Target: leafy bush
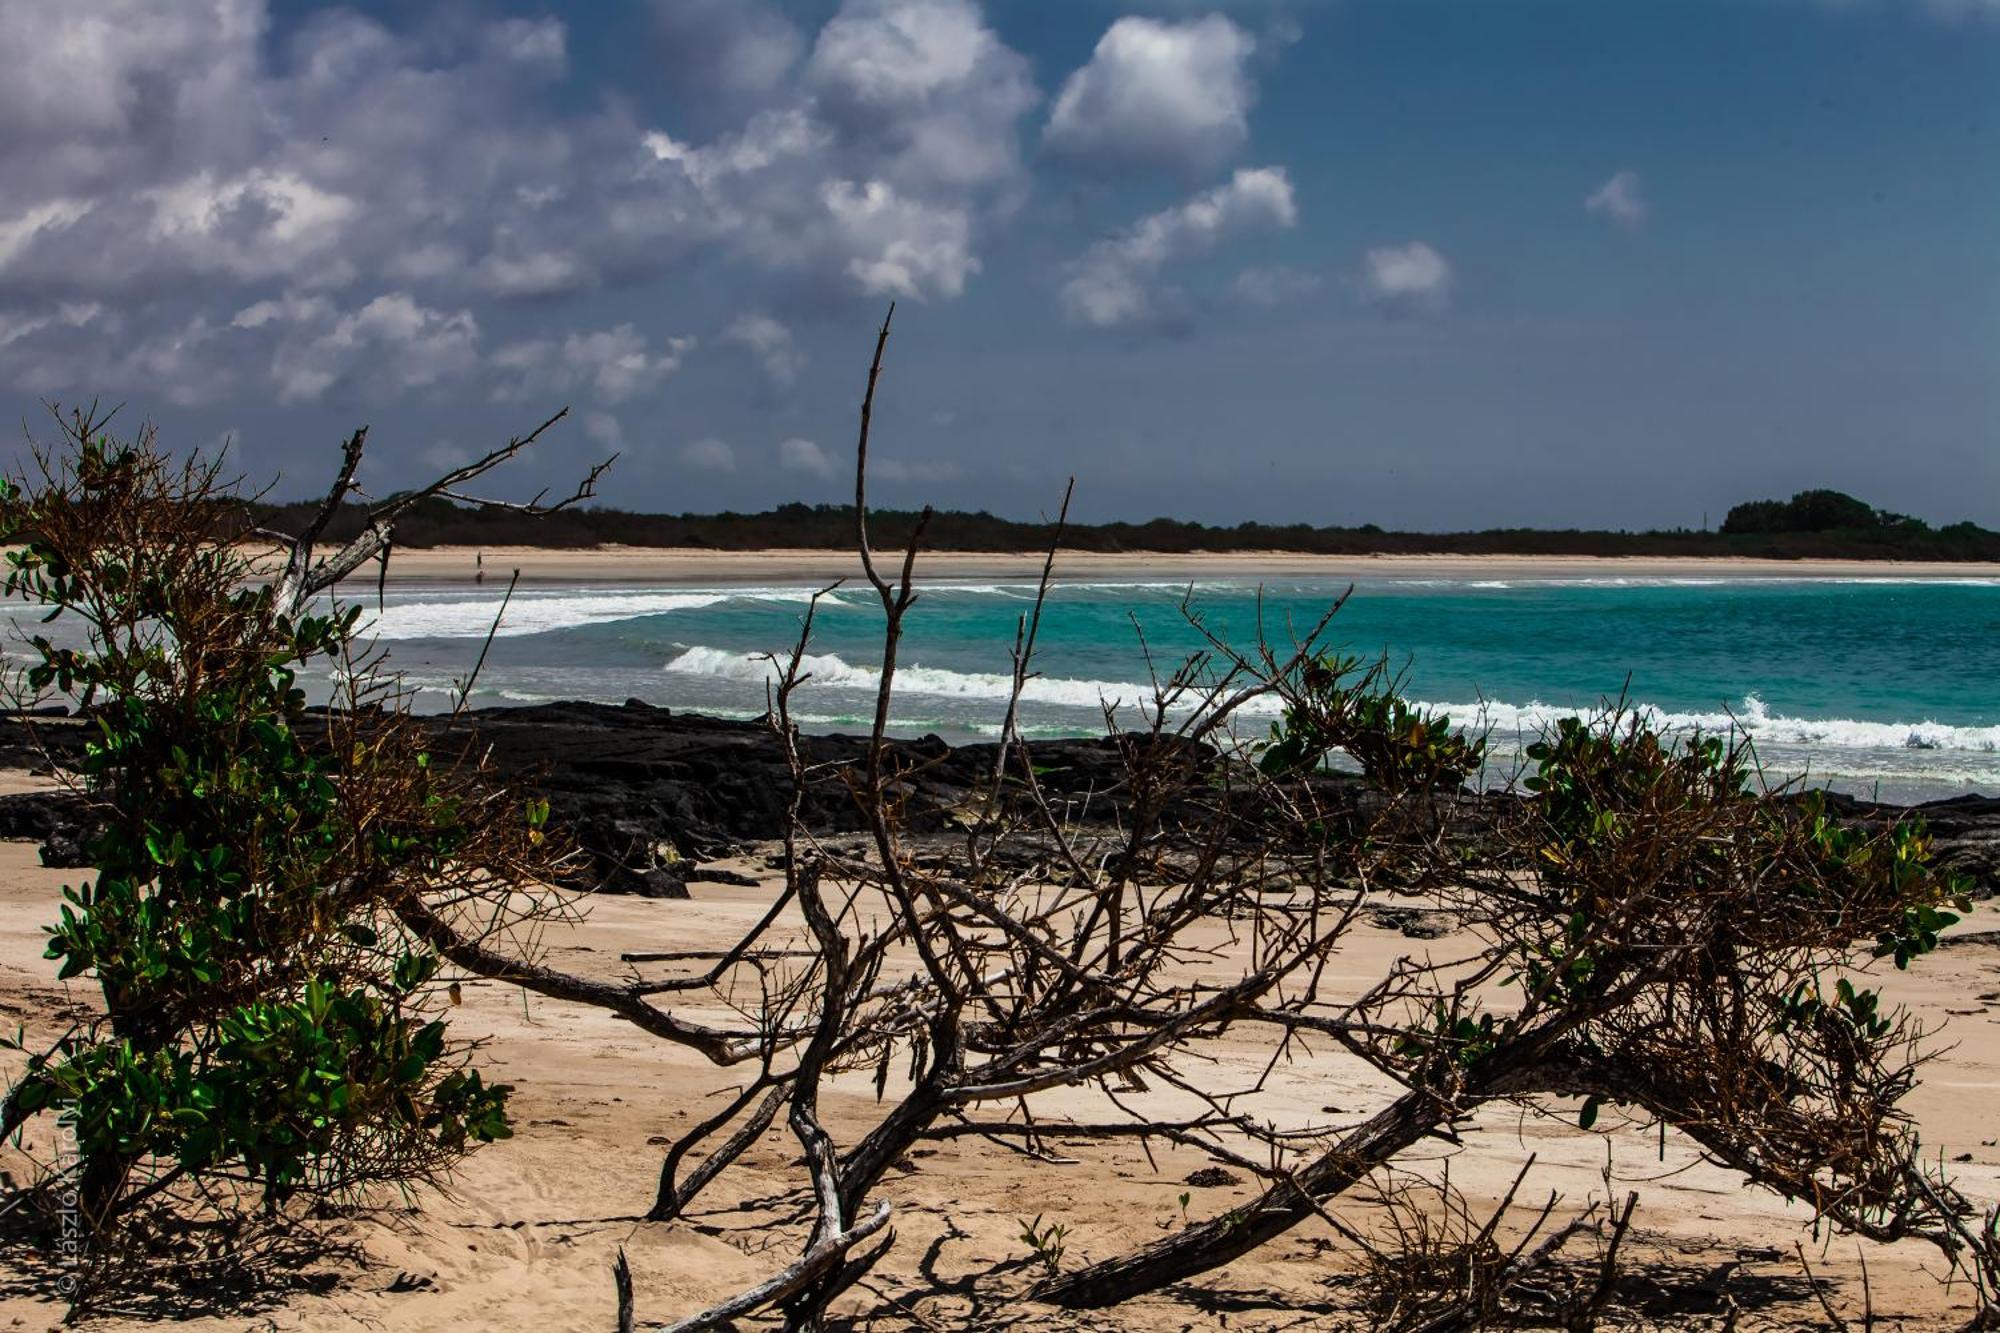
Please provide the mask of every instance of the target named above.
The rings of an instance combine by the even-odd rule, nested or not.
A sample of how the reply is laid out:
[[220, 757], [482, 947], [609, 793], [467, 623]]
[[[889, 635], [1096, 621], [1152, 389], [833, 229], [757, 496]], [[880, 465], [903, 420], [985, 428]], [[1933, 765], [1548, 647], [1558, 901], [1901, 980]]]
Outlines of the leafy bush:
[[1307, 659], [1283, 684], [1284, 711], [1259, 759], [1262, 772], [1275, 777], [1315, 769], [1334, 751], [1349, 755], [1371, 781], [1393, 789], [1458, 786], [1477, 770], [1484, 756], [1485, 741], [1454, 729], [1448, 716], [1413, 706], [1401, 696], [1381, 665], [1363, 669], [1358, 658], [1323, 652]]
[[[75, 1189], [85, 1222], [102, 1243], [142, 1204], [182, 1186], [274, 1209], [296, 1195], [334, 1197], [374, 1183], [434, 1180], [471, 1147], [508, 1135], [507, 1086], [486, 1082], [438, 1013], [451, 998], [426, 926], [447, 911], [504, 931], [523, 919], [509, 890], [547, 880], [560, 852], [541, 830], [547, 807], [510, 798], [472, 764], [432, 754], [376, 660], [355, 650], [359, 607], [282, 605], [241, 546], [214, 540], [216, 513], [234, 496], [211, 461], [171, 466], [147, 434], [118, 444], [82, 415], [70, 419], [62, 451], [38, 454], [35, 476], [0, 488], [0, 541], [12, 542], [4, 588], [81, 630], [81, 648], [32, 637], [33, 662], [13, 687], [25, 699], [57, 694], [78, 705], [92, 734], [75, 781], [102, 818], [94, 881], [69, 888], [46, 949], [63, 979], [95, 979], [104, 1013], [35, 1053], [5, 1104], [5, 1133], [41, 1112], [60, 1112], [76, 1135]], [[309, 709], [299, 672], [315, 665], [338, 680], [339, 708]]]
[[1799, 492], [1789, 501], [1764, 500], [1744, 503], [1731, 508], [1720, 529], [1725, 534], [1810, 533], [1883, 529], [1925, 531], [1929, 526], [1920, 520], [1878, 509], [1854, 497], [1835, 490], [1818, 489]]

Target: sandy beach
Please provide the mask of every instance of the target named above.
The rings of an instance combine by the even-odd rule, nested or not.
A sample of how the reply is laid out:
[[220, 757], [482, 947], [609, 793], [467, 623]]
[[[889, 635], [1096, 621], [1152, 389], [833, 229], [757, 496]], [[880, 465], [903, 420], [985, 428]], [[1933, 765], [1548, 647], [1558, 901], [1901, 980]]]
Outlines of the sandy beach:
[[[1282, 552], [1183, 554], [1150, 552], [1064, 553], [1058, 555], [1055, 577], [1062, 580], [1181, 580], [1298, 577], [1333, 580], [1349, 578], [1446, 578], [1707, 577], [1939, 579], [2000, 578], [2000, 564], [1887, 561], [1801, 561], [1710, 558], [1471, 556], [1440, 555], [1316, 556]], [[483, 571], [486, 582], [504, 581], [518, 568], [524, 583], [603, 582], [667, 586], [741, 582], [807, 583], [860, 578], [861, 568], [853, 550], [764, 550], [727, 552], [674, 548], [606, 547], [574, 550], [531, 547], [397, 549], [390, 564], [391, 582], [471, 582]], [[919, 559], [919, 578], [1032, 580], [1040, 576], [1042, 555], [926, 550]], [[373, 581], [372, 566], [357, 578]]]
[[[737, 1076], [607, 1016], [488, 982], [467, 980], [455, 1028], [487, 1042], [482, 1065], [514, 1085], [517, 1137], [474, 1154], [451, 1193], [355, 1214], [333, 1228], [342, 1242], [235, 1308], [179, 1310], [193, 1329], [353, 1330], [382, 1329], [602, 1330], [612, 1326], [611, 1262], [621, 1247], [632, 1258], [641, 1324], [684, 1316], [773, 1272], [794, 1252], [797, 1227], [773, 1227], [776, 1206], [798, 1182], [797, 1147], [780, 1124], [685, 1222], [643, 1224], [666, 1139], [701, 1117]], [[880, 1268], [837, 1307], [838, 1327], [873, 1330], [1028, 1328], [1131, 1330], [1369, 1328], [1353, 1310], [1354, 1251], [1324, 1225], [1310, 1224], [1204, 1279], [1104, 1313], [1069, 1314], [1019, 1299], [1036, 1274], [1018, 1234], [1036, 1213], [1068, 1225], [1071, 1260], [1107, 1257], [1181, 1224], [1181, 1195], [1197, 1219], [1250, 1195], [1252, 1181], [1203, 1188], [1186, 1182], [1205, 1159], [1164, 1145], [1067, 1145], [1062, 1160], [1035, 1160], [974, 1137], [921, 1148], [891, 1173], [880, 1194], [895, 1205], [896, 1245]], [[1637, 1295], [1608, 1328], [1826, 1327], [1795, 1247], [1801, 1245], [1835, 1305], [1859, 1322], [1864, 1257], [1878, 1329], [1941, 1329], [1963, 1322], [1965, 1304], [1937, 1281], [1933, 1251], [1815, 1239], [1808, 1214], [1701, 1160], [1684, 1139], [1638, 1132], [1607, 1107], [1595, 1133], [1578, 1131], [1575, 1106], [1552, 1104], [1542, 1116], [1491, 1110], [1467, 1130], [1462, 1148], [1431, 1141], [1406, 1155], [1408, 1170], [1449, 1177], [1477, 1206], [1491, 1208], [1529, 1153], [1538, 1156], [1523, 1193], [1537, 1207], [1554, 1190], [1567, 1208], [1630, 1189], [1641, 1195], [1627, 1260]], [[2000, 1089], [2000, 947], [1971, 943], [1941, 951], [1886, 986], [1938, 1029], [1939, 1057], [1912, 1098], [1928, 1150], [1942, 1155], [1972, 1197], [2000, 1194], [2000, 1128], [1990, 1110]], [[723, 864], [757, 879], [754, 886], [696, 884], [692, 902], [597, 897], [584, 924], [550, 935], [548, 961], [588, 975], [617, 977], [622, 950], [720, 947], [765, 909], [777, 887], [759, 854]], [[45, 1034], [93, 1002], [90, 987], [61, 987], [41, 954], [41, 924], [55, 915], [60, 885], [79, 874], [42, 868], [28, 843], [0, 844], [0, 1021]], [[1395, 1088], [1348, 1057], [1317, 1049], [1282, 1067], [1249, 1111], [1282, 1124], [1352, 1124], [1392, 1098]], [[55, 1329], [63, 1311], [34, 1286], [49, 1260], [15, 1245], [0, 1268], [0, 1328]], [[1418, 943], [1378, 924], [1360, 925], [1334, 959], [1336, 985], [1358, 991], [1412, 950], [1451, 949], [1453, 940]], [[867, 1073], [838, 1080], [821, 1103], [833, 1134], [851, 1144], [880, 1111]], [[1219, 1079], [1257, 1066], [1269, 1053], [1260, 1043], [1232, 1038], [1219, 1049]], [[1365, 1228], [1380, 1218], [1359, 1196], [1336, 1203], [1342, 1221]], [[83, 1325], [116, 1333], [146, 1324], [113, 1314]], [[43, 782], [12, 772], [0, 790], [25, 790]], [[18, 1171], [22, 1160], [7, 1148], [0, 1165]]]
[[0, 1292], [0, 1333], [1290, 1333], [2000, 1333], [2000, 198], [2000, 0], [1491, 0], [0, 0], [0, 407]]

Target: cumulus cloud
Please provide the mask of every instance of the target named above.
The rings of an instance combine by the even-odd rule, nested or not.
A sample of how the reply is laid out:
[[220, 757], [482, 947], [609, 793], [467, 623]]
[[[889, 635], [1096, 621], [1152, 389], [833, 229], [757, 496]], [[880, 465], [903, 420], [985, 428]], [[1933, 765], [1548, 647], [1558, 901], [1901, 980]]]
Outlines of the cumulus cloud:
[[856, 105], [897, 109], [924, 104], [944, 90], [962, 86], [1002, 47], [971, 0], [851, 0], [820, 31], [809, 65], [809, 75], [833, 98]]
[[302, 273], [330, 260], [336, 267], [324, 277], [336, 282], [345, 280], [336, 251], [361, 205], [350, 195], [317, 185], [296, 172], [255, 168], [227, 178], [207, 170], [139, 193], [139, 202], [150, 209], [142, 238], [157, 248], [157, 261], [192, 276], [223, 276], [247, 280]]
[[1448, 302], [1453, 281], [1453, 269], [1447, 258], [1423, 241], [1412, 241], [1402, 245], [1371, 249], [1364, 255], [1361, 279], [1363, 291], [1371, 299], [1385, 304], [1407, 308], [1440, 308]]
[[565, 32], [556, 20], [512, 20], [484, 25], [442, 54], [346, 10], [314, 15], [281, 46], [270, 43], [264, 0], [219, 0], [167, 7], [136, 0], [78, 0], [60, 5], [9, 6], [0, 18], [0, 43], [34, 53], [0, 98], [0, 218], [41, 220], [25, 243], [0, 254], [0, 288], [134, 299], [219, 281], [343, 287], [414, 247], [450, 241], [473, 264], [495, 247], [507, 195], [524, 182], [545, 185], [572, 155], [524, 109], [538, 88], [550, 86], [566, 69]]
[[1643, 192], [1641, 177], [1634, 171], [1621, 169], [1585, 198], [1584, 207], [1587, 212], [1607, 217], [1624, 227], [1635, 228], [1643, 224], [1648, 215], [1649, 206]]
[[1044, 130], [1044, 142], [1053, 152], [1098, 166], [1195, 170], [1218, 165], [1248, 142], [1248, 117], [1257, 93], [1247, 65], [1257, 46], [1251, 35], [1223, 15], [1215, 14], [1178, 23], [1133, 15], [1116, 19], [1099, 41], [1089, 62], [1064, 81]]
[[680, 452], [681, 459], [686, 465], [704, 471], [732, 473], [736, 467], [735, 451], [728, 443], [720, 439], [711, 437], [697, 440], [685, 446]]
[[616, 416], [608, 412], [592, 411], [584, 414], [582, 424], [586, 436], [596, 443], [609, 447], [621, 447], [625, 441], [625, 432], [622, 424]]
[[[0, 86], [0, 381], [42, 387], [66, 365], [133, 377], [99, 382], [107, 392], [158, 393], [148, 374], [251, 358], [296, 400], [312, 399], [395, 339], [378, 325], [421, 309], [443, 322], [413, 333], [412, 374], [435, 381], [466, 361], [484, 303], [556, 300], [614, 284], [625, 290], [698, 258], [729, 257], [812, 297], [834, 292], [944, 300], [960, 296], [979, 269], [982, 236], [1026, 195], [1020, 122], [1041, 101], [1027, 61], [996, 35], [973, 0], [843, 0], [815, 35], [802, 30], [769, 0], [659, 0], [651, 15], [655, 45], [739, 96], [742, 110], [715, 129], [646, 122], [626, 98], [569, 99], [570, 33], [557, 17], [401, 27], [349, 9], [321, 9], [275, 35], [266, 0], [212, 0], [171, 6], [137, 0], [0, 6], [0, 46], [37, 53]], [[535, 348], [537, 373], [610, 399], [644, 392], [670, 373], [676, 352], [619, 350], [613, 331]], [[59, 311], [92, 302], [135, 315], [117, 354], [79, 358]], [[775, 381], [797, 372], [797, 353], [754, 347]], [[267, 304], [270, 339], [234, 315]], [[279, 320], [280, 306], [318, 297], [326, 306]], [[501, 358], [480, 364], [515, 378], [526, 367]]]
[[835, 250], [847, 256], [844, 271], [866, 294], [918, 299], [933, 294], [954, 298], [963, 292], [967, 279], [980, 270], [980, 262], [971, 250], [971, 220], [963, 209], [941, 209], [899, 193], [891, 184], [877, 180], [863, 184], [842, 180], [827, 183], [822, 196], [829, 222], [828, 235]]
[[1144, 218], [1126, 232], [1094, 245], [1075, 265], [1060, 294], [1064, 311], [1071, 321], [1100, 328], [1146, 321], [1155, 313], [1155, 280], [1169, 264], [1206, 254], [1227, 239], [1240, 233], [1289, 228], [1296, 224], [1297, 214], [1290, 180], [1282, 167], [1240, 168], [1226, 184]]
[[743, 347], [754, 356], [771, 382], [781, 387], [789, 387], [795, 382], [806, 361], [805, 354], [797, 346], [791, 330], [779, 320], [764, 314], [752, 312], [738, 317], [723, 332], [722, 341]]
[[608, 330], [570, 333], [561, 339], [536, 339], [513, 343], [496, 351], [491, 362], [503, 377], [495, 393], [504, 398], [516, 398], [532, 394], [586, 392], [607, 403], [616, 403], [653, 387], [679, 369], [686, 355], [697, 344], [693, 337], [670, 337], [657, 352], [648, 338], [628, 322]]
[[555, 249], [534, 250], [524, 253], [510, 253], [503, 249], [485, 255], [473, 270], [474, 281], [484, 292], [503, 297], [543, 297], [564, 295], [592, 285], [594, 281], [583, 256], [579, 253]]
[[307, 300], [296, 304], [295, 331], [280, 342], [270, 370], [281, 402], [315, 400], [343, 379], [365, 376], [378, 391], [398, 391], [426, 387], [465, 373], [477, 362], [478, 323], [469, 310], [446, 311], [425, 306], [404, 291], [382, 295], [351, 311], [335, 313], [329, 304]]
[[63, 304], [45, 315], [29, 316], [10, 316], [0, 311], [0, 349], [52, 326], [80, 328], [96, 319], [105, 310], [100, 304], [89, 302]]
[[780, 465], [786, 470], [802, 472], [824, 479], [831, 479], [835, 474], [835, 465], [825, 451], [812, 440], [794, 437], [782, 441], [778, 449]]
[[92, 301], [58, 302], [30, 310], [0, 306], [0, 377], [27, 393], [46, 398], [95, 393], [103, 386], [144, 383], [165, 400], [183, 406], [213, 402], [238, 385], [237, 368], [230, 353], [244, 335], [202, 313], [139, 325], [115, 308]]
[[739, 130], [700, 145], [658, 129], [644, 136], [649, 180], [688, 187], [682, 224], [708, 227], [715, 241], [764, 266], [865, 293], [922, 299], [958, 297], [981, 267], [975, 249], [981, 219], [1011, 211], [1027, 187], [1018, 145], [1018, 121], [1039, 100], [1025, 59], [1001, 41], [969, 0], [847, 0], [820, 32], [804, 68], [805, 100], [760, 112]]
[[196, 314], [176, 328], [144, 334], [117, 359], [112, 377], [135, 377], [157, 385], [162, 396], [177, 406], [190, 406], [217, 400], [235, 386], [236, 377], [226, 349], [231, 340], [227, 331], [212, 324], [206, 316]]

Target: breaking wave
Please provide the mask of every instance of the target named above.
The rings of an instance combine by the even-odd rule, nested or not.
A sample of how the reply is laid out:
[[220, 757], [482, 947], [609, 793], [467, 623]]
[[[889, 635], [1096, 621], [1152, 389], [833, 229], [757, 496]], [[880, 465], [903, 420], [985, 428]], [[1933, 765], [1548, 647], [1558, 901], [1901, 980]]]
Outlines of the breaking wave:
[[[577, 590], [516, 591], [497, 630], [497, 637], [525, 636], [713, 607], [727, 603], [806, 604], [813, 594], [808, 587], [758, 587], [648, 591]], [[427, 638], [485, 638], [500, 603], [499, 592], [495, 590], [469, 595], [392, 604], [375, 614], [368, 626], [379, 639], [396, 640]], [[924, 589], [927, 595], [1032, 601], [1037, 586], [1034, 582], [932, 584]], [[1068, 582], [1061, 587], [1065, 594], [1142, 590], [1186, 590], [1187, 581]], [[821, 609], [840, 609], [856, 605], [837, 593], [821, 596]], [[1195, 584], [1196, 591], [1224, 589], [1226, 584]]]
[[[1751, 695], [1737, 711], [1691, 712], [1669, 711], [1641, 703], [1632, 709], [1656, 730], [1671, 733], [1741, 734], [1764, 744], [1841, 749], [1901, 749], [2000, 754], [2000, 725], [1954, 725], [1935, 722], [1879, 722], [1840, 718], [1825, 719], [1792, 717], [1771, 713], [1762, 700]], [[1454, 722], [1474, 730], [1490, 729], [1496, 733], [1537, 734], [1561, 717], [1576, 715], [1579, 710], [1536, 702], [1522, 705], [1485, 701], [1477, 703], [1425, 705], [1448, 713]]]
[[[1890, 722], [1792, 717], [1773, 713], [1754, 695], [1733, 712], [1670, 711], [1642, 704], [1633, 708], [1652, 728], [1667, 733], [1742, 734], [1762, 744], [1833, 749], [1898, 749], [2000, 754], [2000, 725], [1953, 725], [1934, 721]], [[1447, 713], [1456, 725], [1477, 732], [1490, 730], [1498, 736], [1538, 734], [1560, 718], [1579, 714], [1577, 708], [1534, 702], [1523, 704], [1482, 701], [1423, 703], [1423, 707]], [[897, 670], [898, 694], [929, 698], [1005, 701], [1012, 679], [1004, 673], [964, 672], [912, 664]], [[1046, 677], [1030, 680], [1023, 693], [1024, 703], [1096, 710], [1104, 703], [1137, 705], [1148, 701], [1148, 688], [1135, 683]], [[763, 657], [707, 646], [688, 647], [665, 665], [668, 672], [761, 683], [775, 679], [775, 668]], [[852, 664], [834, 654], [807, 655], [802, 666], [812, 677], [806, 686], [873, 691], [880, 677], [876, 667]], [[1275, 711], [1275, 701], [1261, 698], [1250, 711], [1267, 716]]]
[[[961, 672], [913, 664], [898, 667], [895, 686], [900, 694], [937, 698], [1004, 701], [1012, 689], [1012, 676], [1000, 673]], [[1028, 681], [1022, 695], [1024, 702], [1097, 710], [1101, 703], [1137, 703], [1145, 693], [1142, 687], [1131, 683], [1042, 677]], [[776, 680], [777, 668], [764, 656], [705, 646], [688, 647], [665, 665], [668, 672], [764, 683]], [[802, 660], [802, 671], [812, 677], [805, 688], [816, 686], [875, 691], [879, 681], [879, 668], [850, 664], [835, 654], [809, 654]]]
[[1751, 573], [1720, 575], [1557, 575], [1530, 571], [1501, 577], [1410, 577], [1393, 574], [1357, 576], [1356, 581], [1376, 586], [1487, 590], [1570, 588], [1758, 588], [1836, 586], [1925, 587], [2000, 587], [2000, 578], [1973, 576], [1875, 575], [1834, 576]]
[[[810, 590], [786, 588], [747, 588], [743, 589], [629, 593], [593, 592], [517, 593], [508, 605], [496, 634], [500, 637], [522, 636], [705, 608], [732, 601], [805, 604], [811, 596]], [[394, 640], [425, 638], [485, 638], [499, 607], [497, 595], [388, 605], [367, 624], [378, 638]], [[822, 606], [844, 605], [835, 595], [822, 599]]]

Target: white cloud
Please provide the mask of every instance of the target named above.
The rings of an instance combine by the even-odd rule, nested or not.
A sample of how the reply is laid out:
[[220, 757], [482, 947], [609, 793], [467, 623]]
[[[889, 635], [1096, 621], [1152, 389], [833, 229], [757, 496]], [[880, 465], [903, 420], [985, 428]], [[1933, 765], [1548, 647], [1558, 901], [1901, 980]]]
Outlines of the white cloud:
[[490, 253], [481, 260], [474, 270], [476, 284], [493, 295], [511, 297], [538, 297], [562, 295], [594, 285], [594, 277], [579, 254], [554, 250], [541, 250], [525, 254]]
[[832, 148], [832, 133], [800, 108], [761, 111], [740, 130], [704, 146], [680, 142], [664, 131], [653, 130], [641, 136], [642, 147], [656, 162], [672, 164], [688, 179], [719, 217], [731, 217], [733, 194], [774, 167], [803, 166]]
[[648, 338], [628, 322], [608, 330], [567, 334], [561, 339], [537, 339], [509, 344], [493, 354], [492, 365], [504, 377], [496, 395], [509, 400], [533, 394], [583, 391], [612, 404], [652, 388], [678, 370], [697, 341], [691, 337], [670, 337], [662, 350], [655, 352]]
[[152, 209], [145, 225], [145, 239], [160, 248], [160, 259], [191, 275], [222, 274], [246, 280], [289, 275], [295, 280], [337, 250], [360, 206], [352, 197], [320, 186], [293, 172], [258, 168], [225, 179], [206, 170], [141, 193], [139, 199]]
[[136, 375], [160, 386], [159, 392], [177, 406], [189, 406], [218, 399], [232, 387], [235, 377], [227, 357], [221, 352], [225, 332], [212, 325], [206, 317], [198, 314], [178, 328], [147, 335], [126, 353], [119, 371], [125, 374]]
[[236, 312], [231, 321], [232, 327], [243, 329], [257, 329], [276, 322], [299, 324], [324, 320], [332, 315], [334, 308], [333, 301], [322, 295], [287, 291], [277, 298], [258, 301]]
[[980, 267], [976, 247], [981, 219], [1009, 213], [1026, 191], [1026, 176], [1018, 148], [1018, 121], [1039, 100], [1025, 60], [999, 39], [968, 0], [848, 0], [820, 32], [803, 74], [810, 95], [795, 105], [766, 108], [735, 132], [699, 145], [658, 129], [642, 136], [647, 181], [688, 186], [686, 197], [656, 199], [630, 210], [635, 223], [683, 236], [699, 235], [771, 269], [875, 295], [954, 299]]
[[[92, 369], [137, 377], [98, 383], [109, 393], [144, 395], [165, 390], [144, 375], [175, 360], [155, 353], [173, 329], [276, 379], [293, 398], [315, 397], [386, 341], [363, 325], [333, 327], [379, 301], [467, 315], [482, 302], [559, 298], [615, 285], [625, 291], [695, 259], [728, 257], [815, 300], [837, 291], [951, 300], [979, 273], [982, 237], [1027, 196], [1020, 124], [1041, 100], [1028, 62], [989, 26], [975, 0], [843, 0], [815, 37], [767, 0], [655, 0], [653, 44], [667, 73], [704, 67], [727, 105], [699, 104], [713, 130], [641, 121], [628, 98], [565, 99], [570, 33], [558, 18], [433, 24], [325, 7], [275, 26], [266, 0], [67, 0], [0, 6], [0, 49], [31, 52], [0, 86], [0, 303], [10, 335], [0, 383], [41, 385]], [[80, 354], [54, 312], [83, 301], [136, 313], [122, 346]], [[637, 392], [664, 373], [657, 348], [647, 364], [561, 373], [609, 397]], [[754, 347], [775, 381], [797, 372], [798, 354]], [[281, 319], [277, 304], [316, 296], [327, 306]], [[416, 375], [442, 375], [418, 356]], [[249, 337], [266, 325], [287, 338]], [[469, 328], [446, 338], [463, 349]]]
[[1178, 23], [1131, 15], [1117, 19], [1101, 37], [1089, 62], [1071, 75], [1060, 90], [1044, 132], [1044, 141], [1053, 151], [1098, 165], [1198, 169], [1217, 165], [1248, 142], [1248, 116], [1257, 93], [1247, 65], [1257, 46], [1251, 35], [1224, 16], [1214, 14]]
[[307, 326], [324, 323], [332, 308], [307, 301], [296, 305], [304, 320], [297, 334], [280, 342], [270, 370], [282, 402], [317, 399], [342, 378], [363, 374], [382, 390], [403, 390], [426, 387], [465, 373], [476, 365], [477, 321], [468, 309], [449, 312], [422, 305], [404, 291], [379, 296], [355, 310], [333, 317], [330, 325], [314, 330]]
[[18, 252], [0, 256], [0, 282], [69, 294], [141, 296], [221, 281], [343, 287], [413, 251], [460, 253], [472, 265], [490, 250], [521, 186], [561, 186], [564, 173], [584, 175], [576, 146], [604, 122], [541, 120], [533, 95], [565, 72], [566, 31], [554, 20], [467, 25], [455, 40], [398, 36], [379, 23], [344, 10], [313, 13], [281, 42], [271, 42], [266, 0], [214, 0], [170, 6], [139, 0], [65, 0], [63, 4], [6, 6], [0, 17], [0, 48], [37, 53], [13, 71], [0, 100], [0, 218], [34, 214], [61, 200], [87, 206], [64, 227], [42, 226]]
[[832, 459], [812, 440], [794, 437], [782, 441], [778, 448], [780, 466], [787, 470], [803, 472], [825, 479], [831, 479], [835, 474], [835, 466]]
[[850, 0], [821, 30], [808, 65], [808, 75], [830, 96], [853, 103], [881, 107], [919, 106], [942, 90], [963, 85], [1000, 46], [971, 0]]
[[176, 129], [223, 140], [243, 130], [243, 106], [234, 100], [255, 78], [258, 44], [268, 24], [262, 0], [215, 0], [202, 4], [162, 5], [148, 0], [73, 0], [63, 4], [19, 4], [0, 7], [0, 48], [18, 53], [0, 90], [0, 126], [7, 126], [6, 139], [48, 145], [70, 160], [26, 164], [33, 176], [75, 171], [89, 153], [112, 148], [118, 140]]
[[59, 320], [71, 327], [78, 327], [93, 320], [103, 309], [94, 303], [83, 303], [68, 307], [65, 311], [50, 314], [31, 316], [12, 316], [0, 311], [0, 349], [24, 339], [56, 324]]
[[1420, 240], [1401, 245], [1370, 249], [1364, 256], [1361, 282], [1364, 291], [1372, 300], [1409, 308], [1440, 308], [1448, 301], [1454, 277], [1451, 263], [1434, 248]]
[[582, 424], [586, 436], [595, 442], [605, 446], [614, 448], [622, 446], [625, 440], [625, 434], [622, 424], [616, 416], [601, 410], [584, 413]]
[[175, 321], [155, 320], [138, 326], [119, 309], [94, 301], [55, 301], [31, 311], [0, 308], [0, 377], [35, 395], [95, 394], [106, 384], [149, 383], [157, 395], [179, 406], [211, 402], [233, 388], [237, 378], [235, 360], [230, 354], [236, 331], [198, 312]]
[[886, 181], [857, 182], [841, 180], [829, 182], [822, 191], [834, 251], [847, 256], [844, 271], [862, 291], [870, 295], [920, 299], [929, 295], [958, 297], [968, 278], [980, 270], [980, 261], [973, 253], [971, 219], [963, 210], [936, 207], [903, 195]]
[[779, 387], [788, 387], [795, 382], [806, 361], [805, 354], [798, 347], [791, 331], [781, 322], [765, 314], [752, 312], [738, 317], [723, 332], [722, 341], [746, 348], [755, 356], [768, 378]]
[[1643, 224], [1649, 214], [1649, 206], [1643, 194], [1641, 177], [1635, 171], [1621, 170], [1608, 179], [1585, 199], [1584, 208], [1589, 213], [1603, 215], [1628, 228], [1635, 228]]
[[4, 269], [44, 232], [61, 230], [70, 226], [87, 214], [93, 206], [85, 201], [57, 198], [34, 205], [18, 216], [0, 222], [0, 271]]
[[680, 453], [682, 461], [688, 466], [705, 471], [722, 472], [734, 472], [736, 463], [733, 447], [724, 441], [711, 437], [697, 440], [685, 446]]
[[1296, 224], [1297, 213], [1290, 180], [1282, 167], [1240, 168], [1228, 183], [1145, 218], [1123, 234], [1094, 245], [1073, 268], [1060, 296], [1065, 312], [1072, 321], [1102, 328], [1143, 321], [1155, 310], [1154, 278], [1170, 263], [1206, 254], [1226, 239], [1242, 232], [1288, 228]]

